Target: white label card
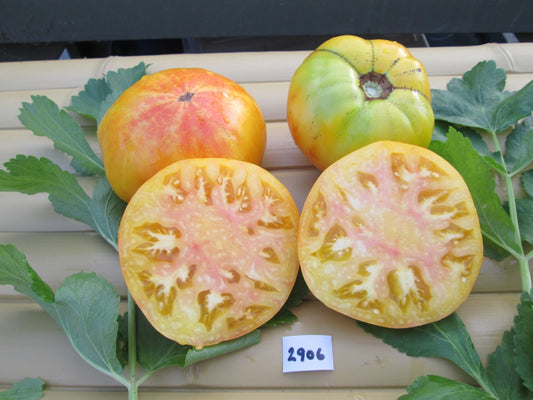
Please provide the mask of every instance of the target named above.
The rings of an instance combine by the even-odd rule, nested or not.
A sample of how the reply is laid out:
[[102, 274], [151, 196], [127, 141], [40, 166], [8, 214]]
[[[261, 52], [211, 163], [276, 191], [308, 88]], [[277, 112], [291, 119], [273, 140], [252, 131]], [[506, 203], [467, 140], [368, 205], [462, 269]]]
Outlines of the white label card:
[[283, 373], [307, 371], [330, 370], [334, 370], [333, 352], [331, 336], [325, 335], [296, 335], [294, 336], [287, 336], [282, 338], [283, 358]]

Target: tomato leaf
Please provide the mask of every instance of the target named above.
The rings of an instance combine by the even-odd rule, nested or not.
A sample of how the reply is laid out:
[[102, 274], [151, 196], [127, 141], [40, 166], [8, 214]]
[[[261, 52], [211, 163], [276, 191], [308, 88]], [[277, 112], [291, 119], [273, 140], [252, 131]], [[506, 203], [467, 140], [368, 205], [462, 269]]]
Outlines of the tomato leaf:
[[[183, 365], [187, 351], [190, 349], [190, 346], [185, 346], [178, 343], [167, 338], [154, 329], [142, 312], [136, 309], [137, 355], [137, 359], [141, 367], [147, 371], [155, 371], [162, 368], [173, 365]], [[124, 313], [124, 320], [127, 321], [127, 313]]]
[[515, 128], [506, 138], [506, 145], [505, 162], [509, 174], [513, 175], [524, 169], [526, 167], [533, 161], [533, 117], [531, 117], [526, 119]]
[[120, 224], [121, 218], [126, 206], [125, 202], [117, 196], [111, 187], [106, 177], [102, 177], [97, 182], [94, 189], [92, 199], [89, 205], [89, 209], [92, 217], [90, 225], [94, 227], [97, 232], [112, 245], [117, 249], [118, 229]]
[[498, 133], [513, 125], [521, 119], [530, 115], [533, 109], [533, 81], [517, 92], [508, 92], [504, 91], [507, 77], [504, 70], [497, 67], [495, 62], [491, 60], [478, 63], [474, 68], [463, 75], [462, 79], [454, 78], [447, 84], [447, 90], [432, 89], [432, 105], [436, 119], [447, 121], [454, 124], [482, 129], [489, 132]]
[[481, 384], [490, 386], [487, 374], [476, 351], [470, 336], [463, 323], [456, 313], [453, 314], [439, 321], [418, 327], [400, 330], [390, 329], [359, 322], [359, 326], [369, 333], [395, 348], [401, 352], [413, 357], [436, 357], [450, 360]]
[[49, 287], [29, 265], [24, 254], [19, 251], [12, 245], [8, 244], [6, 245], [0, 245], [0, 284], [13, 286], [16, 291], [32, 299], [42, 306], [47, 307], [47, 304], [53, 303], [55, 298], [53, 290]]
[[109, 71], [103, 78], [97, 79], [90, 79], [79, 94], [71, 98], [72, 106], [67, 109], [93, 119], [99, 122], [107, 110], [122, 93], [126, 89], [146, 74], [147, 65], [143, 62], [135, 66], [127, 69], [121, 68], [116, 71]]
[[83, 359], [95, 368], [108, 375], [115, 377], [121, 375], [122, 367], [117, 358], [116, 343], [120, 299], [112, 285], [103, 278], [98, 276], [94, 273], [79, 272], [66, 278], [56, 292], [55, 297], [55, 319], [65, 332], [73, 346]]
[[122, 367], [116, 355], [116, 347], [118, 308], [120, 299], [115, 290], [104, 278], [98, 276], [94, 273], [87, 273], [81, 272], [70, 276], [65, 279], [54, 295], [49, 286], [42, 281], [28, 263], [25, 256], [12, 245], [0, 245], [0, 284], [10, 284], [20, 293], [29, 297], [38, 303], [58, 324], [64, 331], [75, 349], [81, 357], [96, 369], [119, 380], [123, 379], [121, 375]]
[[489, 355], [488, 360], [487, 371], [493, 385], [501, 400], [528, 400], [533, 398], [533, 393], [528, 390], [522, 383], [520, 376], [516, 372], [514, 364], [514, 347], [513, 330], [504, 332], [502, 342], [493, 353]]
[[208, 346], [198, 350], [191, 348], [187, 353], [183, 365], [183, 367], [190, 365], [194, 363], [237, 351], [256, 344], [260, 342], [260, 329], [257, 329], [249, 333], [236, 339], [223, 342], [212, 346]]
[[515, 348], [514, 359], [517, 371], [527, 388], [533, 392], [533, 360], [532, 356], [533, 352], [533, 291], [530, 293], [524, 292], [521, 297], [521, 302], [517, 307], [518, 313], [514, 320], [514, 325], [515, 335], [514, 333]]
[[466, 138], [457, 130], [450, 128], [446, 142], [439, 142], [435, 141], [430, 144], [431, 149], [451, 163], [458, 171], [465, 181], [472, 195], [478, 214], [483, 235], [495, 244], [508, 251], [521, 252], [521, 243], [516, 243], [514, 227], [496, 192], [495, 182], [486, 159], [477, 153], [470, 140]]
[[100, 116], [100, 105], [107, 97], [111, 92], [111, 90], [107, 84], [105, 78], [96, 79], [92, 78], [86, 83], [83, 90], [76, 95], [71, 97], [71, 106], [67, 107], [68, 110], [73, 111], [90, 119], [98, 120]]
[[487, 399], [494, 400], [494, 397], [484, 392], [477, 388], [467, 384], [439, 376], [429, 375], [417, 378], [414, 383], [407, 388], [408, 394], [402, 396], [397, 400], [482, 400]]
[[521, 239], [533, 245], [533, 198], [522, 198], [516, 200], [517, 211], [519, 228], [520, 229]]
[[524, 189], [529, 196], [533, 198], [533, 170], [527, 170], [522, 174], [521, 178], [521, 182]]
[[40, 378], [26, 378], [21, 381], [13, 384], [11, 388], [7, 390], [0, 392], [0, 400], [36, 400], [40, 399], [44, 396], [43, 389], [45, 382]]
[[105, 175], [103, 163], [95, 154], [89, 145], [79, 124], [64, 110], [60, 110], [54, 102], [45, 96], [31, 96], [32, 103], [23, 102], [20, 110], [19, 119], [24, 126], [33, 131], [34, 135], [47, 137], [53, 141], [56, 149], [63, 152], [72, 157], [71, 166], [79, 173], [83, 175]]
[[91, 199], [79, 184], [75, 175], [63, 170], [54, 163], [45, 158], [38, 158], [31, 156], [19, 155], [4, 164], [8, 171], [0, 170], [0, 191], [14, 191], [30, 195], [38, 193], [49, 193], [49, 199], [57, 213], [89, 225], [112, 245], [116, 248], [118, 227], [125, 204], [112, 190], [105, 177], [100, 178], [95, 187], [93, 197]]

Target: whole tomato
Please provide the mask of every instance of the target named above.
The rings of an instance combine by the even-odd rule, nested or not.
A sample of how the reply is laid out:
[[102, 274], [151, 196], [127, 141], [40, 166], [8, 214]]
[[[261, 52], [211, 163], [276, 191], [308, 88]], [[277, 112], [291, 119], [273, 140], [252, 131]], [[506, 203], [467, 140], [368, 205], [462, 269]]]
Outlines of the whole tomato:
[[427, 147], [431, 139], [434, 123], [429, 83], [423, 65], [401, 44], [385, 40], [366, 40], [356, 36], [345, 35], [332, 38], [322, 44], [306, 58], [296, 71], [290, 84], [287, 106], [287, 117], [290, 130], [296, 144], [313, 164], [321, 170], [351, 151], [378, 140], [394, 140]]
[[194, 68], [176, 68], [165, 70], [145, 76], [125, 91], [108, 110], [98, 126], [97, 133], [107, 177], [116, 194], [127, 202], [146, 180], [164, 167], [178, 160], [199, 157], [219, 157], [236, 159], [261, 164], [266, 144], [266, 125], [258, 104], [240, 85], [225, 77], [204, 69]]

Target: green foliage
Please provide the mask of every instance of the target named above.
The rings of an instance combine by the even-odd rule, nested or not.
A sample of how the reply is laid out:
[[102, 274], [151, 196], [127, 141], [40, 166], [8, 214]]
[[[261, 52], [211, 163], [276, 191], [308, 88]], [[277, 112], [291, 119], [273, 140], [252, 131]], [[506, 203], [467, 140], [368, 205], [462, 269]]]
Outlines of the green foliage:
[[[261, 339], [259, 329], [240, 338], [200, 349], [182, 345], [168, 339], [155, 330], [140, 312], [136, 312], [133, 300], [128, 296], [128, 313], [119, 315], [119, 297], [113, 287], [103, 278], [91, 273], [81, 272], [67, 277], [55, 293], [28, 264], [24, 255], [11, 245], [0, 245], [0, 284], [12, 285], [16, 290], [37, 302], [61, 327], [80, 356], [93, 367], [116, 380], [128, 388], [131, 400], [137, 398], [137, 387], [154, 372], [168, 366], [184, 367], [193, 363], [239, 350], [258, 343]], [[0, 191], [13, 191], [25, 194], [47, 193], [56, 213], [89, 225], [116, 249], [119, 224], [126, 205], [113, 191], [106, 179], [102, 161], [97, 157], [88, 143], [81, 127], [71, 115], [44, 96], [32, 96], [32, 103], [23, 103], [19, 117], [20, 121], [36, 135], [48, 137], [54, 142], [54, 147], [71, 158], [71, 166], [77, 174], [95, 176], [96, 182], [91, 198], [80, 185], [76, 174], [64, 170], [48, 159], [31, 156], [17, 155], [4, 164], [5, 169], [0, 171]], [[72, 105], [69, 110], [99, 121], [121, 93], [144, 75], [147, 67], [143, 62], [132, 68], [109, 72], [103, 79], [91, 79], [80, 93], [72, 98]], [[296, 317], [286, 308], [299, 304], [307, 292], [301, 276], [285, 308], [269, 322], [270, 326], [294, 321]], [[144, 375], [138, 377], [135, 370], [138, 363], [144, 370]], [[6, 393], [19, 393], [19, 385]], [[122, 373], [127, 365], [129, 370], [128, 379]]]
[[123, 380], [121, 375], [122, 367], [118, 361], [116, 349], [116, 341], [109, 339], [116, 337], [119, 298], [113, 287], [102, 278], [95, 275], [82, 272], [66, 278], [55, 294], [49, 286], [45, 284], [28, 263], [25, 256], [12, 245], [0, 245], [0, 284], [12, 284], [16, 290], [34, 300], [62, 327], [73, 346], [81, 357], [94, 367], [107, 375]]
[[18, 155], [4, 164], [7, 170], [0, 170], [0, 191], [15, 191], [26, 194], [49, 193], [49, 199], [57, 213], [67, 217], [84, 223], [90, 226], [113, 246], [117, 247], [118, 226], [126, 204], [113, 192], [105, 176], [98, 179], [94, 189], [93, 198], [89, 197], [80, 185], [75, 175], [62, 169], [48, 159], [29, 156]]
[[13, 384], [11, 388], [5, 391], [0, 392], [0, 400], [36, 400], [40, 399], [44, 396], [43, 391], [44, 381], [40, 378], [26, 378], [21, 381]]
[[[469, 188], [475, 204], [484, 238], [486, 256], [500, 259], [510, 255], [518, 261], [523, 291], [513, 327], [503, 335], [502, 342], [488, 358], [487, 368], [483, 366], [464, 325], [456, 314], [428, 325], [404, 330], [394, 330], [358, 323], [362, 328], [407, 355], [443, 358], [452, 362], [476, 380], [479, 388], [446, 378], [431, 375], [418, 378], [408, 389], [402, 400], [441, 399], [478, 399], [525, 400], [533, 397], [533, 295], [529, 263], [533, 252], [528, 250], [533, 241], [533, 172], [528, 169], [533, 160], [533, 81], [517, 92], [505, 92], [506, 75], [492, 60], [479, 63], [460, 79], [454, 78], [448, 83], [447, 90], [432, 90], [434, 114], [437, 119], [431, 149], [446, 159], [459, 171]], [[519, 197], [511, 179], [519, 176], [524, 195]], [[505, 183], [503, 200], [498, 193], [495, 176]], [[499, 144], [502, 137], [505, 144], [504, 148]]]
[[29, 129], [37, 136], [45, 136], [52, 140], [56, 149], [72, 157], [71, 166], [79, 173], [83, 175], [105, 175], [103, 163], [95, 154], [87, 142], [83, 130], [73, 117], [64, 110], [60, 110], [58, 106], [51, 100], [44, 96], [31, 96], [32, 103], [23, 103], [20, 110], [19, 119], [24, 126]]
[[126, 89], [145, 75], [148, 65], [142, 62], [136, 66], [128, 69], [121, 68], [117, 71], [111, 71], [107, 73], [105, 77], [98, 79], [90, 79], [87, 83], [82, 91], [71, 99], [72, 106], [67, 109], [96, 120], [98, 124], [108, 109], [120, 95]]
[[400, 397], [399, 400], [478, 400], [495, 399], [492, 396], [473, 386], [450, 379], [433, 375], [419, 377], [408, 389], [408, 394]]

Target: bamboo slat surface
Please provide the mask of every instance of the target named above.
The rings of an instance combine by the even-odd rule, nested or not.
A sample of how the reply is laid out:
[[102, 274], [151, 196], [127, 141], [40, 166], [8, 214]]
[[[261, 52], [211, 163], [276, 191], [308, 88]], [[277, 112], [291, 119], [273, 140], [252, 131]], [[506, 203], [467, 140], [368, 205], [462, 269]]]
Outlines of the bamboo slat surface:
[[[327, 309], [312, 297], [293, 310], [299, 320], [292, 325], [265, 329], [259, 345], [185, 368], [170, 367], [158, 372], [142, 385], [141, 399], [286, 399], [396, 399], [417, 376], [432, 373], [470, 382], [468, 377], [444, 360], [407, 357], [362, 331], [352, 320]], [[287, 91], [292, 74], [308, 52], [283, 52], [163, 55], [159, 56], [11, 63], [0, 64], [0, 164], [19, 154], [45, 156], [70, 171], [69, 160], [54, 150], [51, 142], [26, 130], [17, 118], [21, 104], [33, 95], [47, 95], [61, 107], [69, 105], [71, 96], [77, 94], [89, 78], [101, 78], [103, 73], [143, 62], [149, 64], [148, 73], [172, 67], [202, 67], [224, 75], [242, 84], [258, 102], [267, 121], [268, 143], [263, 165], [282, 181], [291, 192], [300, 208], [319, 172], [310, 165], [293, 143], [287, 126], [285, 112]], [[116, 382], [92, 368], [79, 357], [54, 321], [36, 305], [7, 286], [0, 286], [0, 390], [26, 377], [41, 376], [47, 383], [45, 399], [93, 399], [96, 395], [111, 399], [126, 399], [126, 394]], [[0, 192], [0, 244], [12, 243], [26, 255], [30, 264], [54, 290], [68, 276], [81, 270], [97, 272], [113, 284], [121, 296], [127, 295], [116, 252], [87, 226], [56, 214], [45, 195], [28, 195]], [[486, 259], [472, 294], [459, 311], [484, 362], [500, 341], [502, 333], [511, 326], [520, 290], [519, 272], [511, 261], [499, 263]], [[508, 73], [508, 90], [517, 90], [533, 79], [533, 43], [493, 44], [472, 47], [442, 48], [414, 48], [412, 53], [425, 64], [433, 88], [444, 89], [451, 78], [460, 76], [479, 61], [492, 59]], [[282, 374], [281, 337], [298, 334], [323, 334], [333, 336], [335, 371]], [[91, 146], [100, 155], [93, 122], [77, 117], [83, 126]], [[94, 184], [93, 178], [81, 178], [82, 186], [90, 193]]]

